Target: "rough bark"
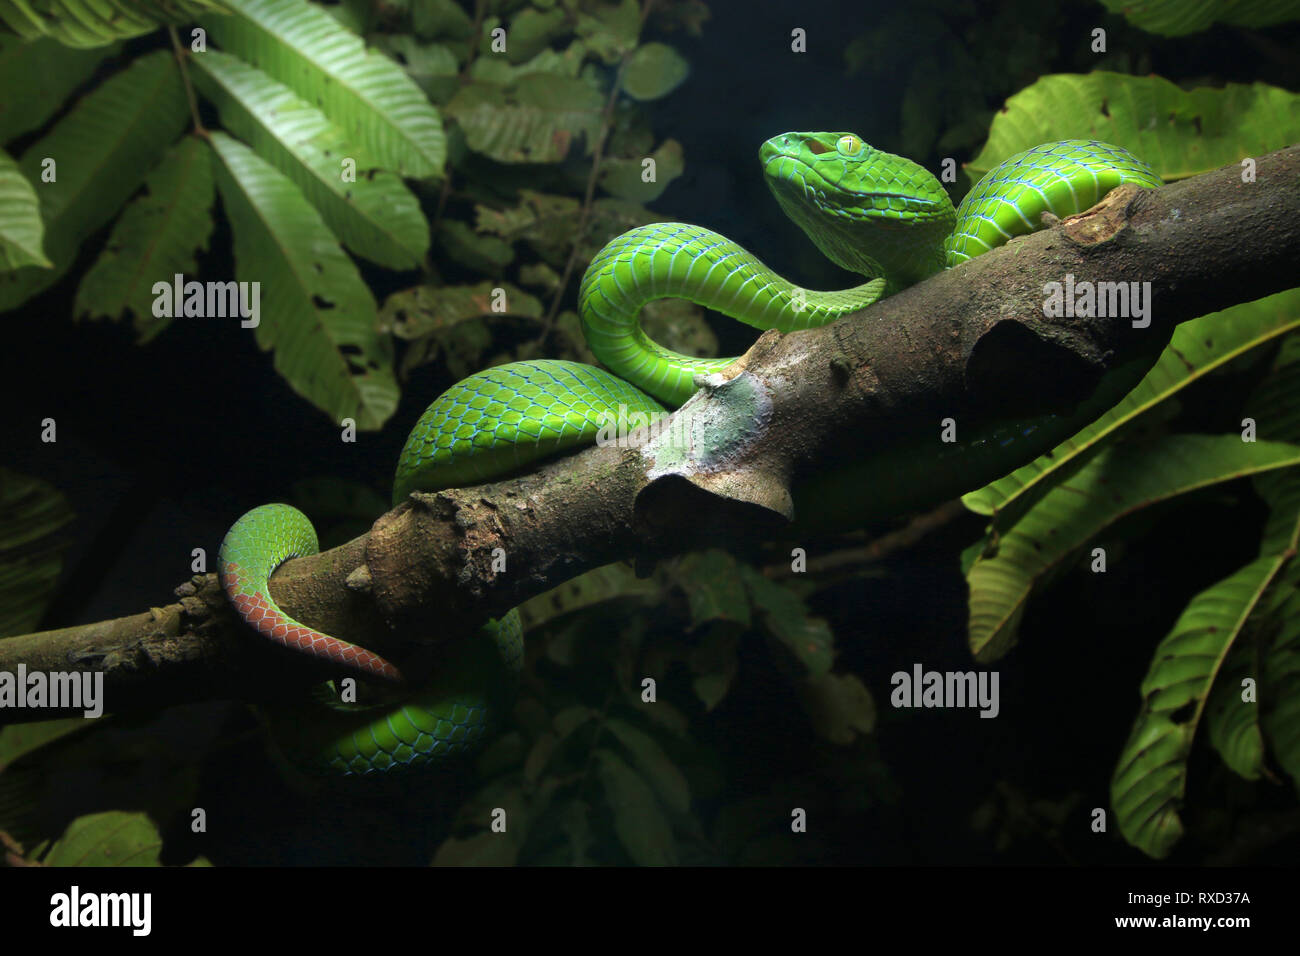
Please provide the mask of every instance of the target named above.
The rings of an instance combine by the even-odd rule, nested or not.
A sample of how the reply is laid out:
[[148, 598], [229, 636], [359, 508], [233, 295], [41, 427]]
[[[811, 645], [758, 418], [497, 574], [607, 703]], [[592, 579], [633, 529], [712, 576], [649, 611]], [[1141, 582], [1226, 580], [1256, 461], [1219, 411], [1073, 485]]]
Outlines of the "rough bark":
[[[286, 610], [305, 622], [403, 659], [396, 633], [430, 642], [457, 634], [587, 569], [624, 557], [646, 561], [705, 545], [752, 541], [779, 531], [791, 518], [793, 484], [829, 460], [874, 452], [884, 440], [933, 423], [958, 408], [967, 422], [1067, 408], [1084, 397], [1114, 365], [1165, 343], [1177, 323], [1295, 286], [1300, 258], [1300, 145], [1258, 159], [1255, 182], [1243, 183], [1239, 166], [1231, 166], [1155, 190], [1121, 187], [1090, 210], [949, 270], [829, 327], [789, 334], [765, 333], [738, 362], [709, 381], [672, 419], [690, 425], [685, 433], [669, 428], [640, 446], [598, 446], [506, 481], [415, 496], [378, 519], [368, 534], [321, 555], [289, 561], [273, 578], [272, 593]], [[104, 670], [110, 710], [148, 707], [205, 697], [260, 697], [287, 682], [318, 680], [323, 670], [258, 641], [228, 608], [211, 574], [180, 586], [181, 602], [137, 616], [0, 641], [0, 669]], [[1079, 282], [1150, 282], [1151, 323], [1135, 329], [1130, 318], [1053, 318], [1044, 314], [1044, 286], [1071, 274]], [[0, 722], [52, 716], [0, 710]]]

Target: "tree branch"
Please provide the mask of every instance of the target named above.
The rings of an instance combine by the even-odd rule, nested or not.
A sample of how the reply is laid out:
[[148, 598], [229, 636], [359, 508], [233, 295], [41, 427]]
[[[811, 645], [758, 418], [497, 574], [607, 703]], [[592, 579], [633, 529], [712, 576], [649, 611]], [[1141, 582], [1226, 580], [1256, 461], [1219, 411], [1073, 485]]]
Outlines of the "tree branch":
[[[639, 446], [605, 444], [542, 466], [530, 474], [481, 486], [416, 495], [378, 519], [369, 533], [324, 554], [290, 561], [273, 577], [273, 595], [290, 614], [394, 658], [412, 675], [437, 657], [427, 642], [452, 637], [585, 570], [631, 555], [645, 561], [703, 546], [755, 542], [787, 528], [798, 482], [838, 460], [870, 458], [908, 435], [936, 433], [939, 418], [960, 412], [964, 428], [974, 423], [1068, 408], [1089, 394], [1101, 375], [1125, 360], [1163, 346], [1178, 323], [1292, 287], [1300, 257], [1300, 145], [1258, 159], [1255, 182], [1243, 183], [1239, 166], [1231, 166], [1155, 190], [1121, 186], [1091, 210], [949, 270], [831, 326], [789, 334], [764, 333], [744, 357], [710, 381], [670, 419], [665, 431]], [[211, 574], [181, 585], [179, 604], [114, 621], [0, 640], [0, 670], [104, 670], [108, 710], [151, 708], [204, 697], [275, 697], [289, 684], [320, 680], [323, 669], [255, 637], [229, 609]], [[1150, 282], [1150, 327], [1134, 328], [1131, 318], [1053, 318], [1044, 314], [1044, 286], [1071, 274], [1077, 282]], [[53, 713], [5, 709], [0, 720], [45, 719]], [[402, 646], [394, 634], [423, 636]]]

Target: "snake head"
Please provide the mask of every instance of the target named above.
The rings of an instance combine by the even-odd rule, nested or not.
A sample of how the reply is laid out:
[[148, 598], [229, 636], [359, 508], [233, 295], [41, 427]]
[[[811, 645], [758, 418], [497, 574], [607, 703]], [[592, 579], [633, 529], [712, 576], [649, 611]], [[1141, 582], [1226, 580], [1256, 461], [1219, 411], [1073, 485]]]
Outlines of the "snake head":
[[942, 243], [955, 224], [955, 210], [944, 188], [928, 170], [913, 161], [871, 147], [851, 132], [792, 132], [776, 136], [761, 144], [759, 156], [767, 182], [786, 214], [803, 229], [828, 258], [845, 268], [869, 276], [885, 275], [893, 287], [907, 286], [943, 267]]

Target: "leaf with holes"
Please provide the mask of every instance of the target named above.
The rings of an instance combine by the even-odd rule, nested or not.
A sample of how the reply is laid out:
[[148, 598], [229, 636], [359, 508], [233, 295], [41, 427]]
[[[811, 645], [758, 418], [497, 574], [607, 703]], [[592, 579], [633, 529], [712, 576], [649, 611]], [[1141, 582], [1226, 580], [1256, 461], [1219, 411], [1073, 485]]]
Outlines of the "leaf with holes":
[[1285, 565], [1285, 560], [1267, 557], [1255, 561], [1197, 595], [1187, 606], [1168, 635], [1160, 642], [1141, 688], [1143, 706], [1118, 760], [1111, 784], [1111, 801], [1121, 832], [1128, 842], [1154, 858], [1165, 858], [1184, 832], [1178, 813], [1186, 791], [1187, 760], [1207, 697], [1233, 644], [1247, 625], [1265, 591]]
[[214, 192], [211, 150], [197, 137], [187, 137], [171, 148], [146, 179], [147, 192], [132, 201], [114, 226], [103, 252], [81, 280], [74, 308], [79, 317], [119, 319], [130, 309], [140, 343], [150, 340], [170, 324], [172, 316], [155, 316], [153, 284], [160, 279], [170, 282], [175, 274], [196, 274], [195, 251], [205, 249], [213, 226], [212, 211]]
[[[343, 252], [330, 230], [293, 183], [228, 135], [213, 132], [211, 142], [217, 158], [216, 177], [225, 210], [233, 229], [237, 279], [261, 284], [260, 320], [254, 331], [260, 348], [274, 350], [275, 368], [293, 388], [336, 421], [352, 417], [362, 429], [379, 429], [395, 409], [399, 392], [392, 372], [392, 340], [378, 334], [376, 304], [353, 262]], [[238, 323], [228, 323], [229, 335], [242, 331]]]
[[586, 154], [591, 154], [600, 128], [604, 99], [600, 92], [582, 80], [552, 73], [534, 73], [521, 77], [514, 85], [503, 87], [481, 83], [471, 83], [462, 88], [446, 106], [448, 116], [454, 118], [464, 132], [469, 149], [503, 163], [554, 163], [565, 159], [575, 136], [584, 137]]

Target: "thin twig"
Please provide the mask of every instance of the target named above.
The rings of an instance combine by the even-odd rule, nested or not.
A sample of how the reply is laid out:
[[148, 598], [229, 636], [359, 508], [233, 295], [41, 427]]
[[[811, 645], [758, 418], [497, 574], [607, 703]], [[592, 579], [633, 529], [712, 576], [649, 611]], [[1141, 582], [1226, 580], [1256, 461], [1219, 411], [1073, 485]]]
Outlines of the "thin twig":
[[[541, 339], [550, 336], [562, 300], [575, 265], [590, 222], [594, 194], [601, 167], [605, 145], [613, 123], [613, 113], [621, 90], [624, 73], [634, 47], [621, 57], [602, 115], [601, 124], [593, 150], [592, 163], [572, 247], [542, 327]], [[638, 39], [643, 28], [654, 0], [646, 0], [641, 9]]]
[[[463, 86], [468, 78], [469, 71], [477, 56], [481, 42], [480, 34], [486, 6], [484, 0], [475, 0], [475, 17], [471, 30], [472, 40], [467, 55], [466, 61], [458, 75], [458, 85]], [[452, 174], [449, 169], [445, 171], [436, 206], [435, 213], [430, 229], [431, 235], [435, 235], [442, 219], [451, 188]]]
[[[933, 531], [969, 513], [959, 499], [953, 499], [928, 512], [918, 515], [903, 527], [874, 539], [863, 547], [838, 550], [823, 557], [809, 559], [806, 569], [807, 573], [825, 573], [879, 562], [893, 553], [912, 547]], [[772, 578], [788, 577], [794, 573], [788, 561], [764, 567], [765, 576]]]
[[181, 44], [175, 26], [169, 25], [168, 30], [173, 46], [179, 70], [181, 75], [194, 125], [196, 134], [206, 139], [209, 135], [200, 118], [196, 96], [187, 70], [186, 59], [189, 54]]

